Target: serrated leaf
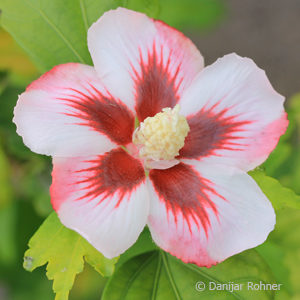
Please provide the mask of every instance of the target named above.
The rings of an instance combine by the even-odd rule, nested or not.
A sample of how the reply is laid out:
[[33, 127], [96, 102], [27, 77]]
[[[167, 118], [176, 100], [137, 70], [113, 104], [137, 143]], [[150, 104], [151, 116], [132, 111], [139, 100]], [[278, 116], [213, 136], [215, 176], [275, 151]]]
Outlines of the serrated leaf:
[[[160, 299], [177, 300], [182, 299], [189, 300], [201, 298], [206, 299], [273, 299], [274, 295], [274, 291], [252, 291], [247, 288], [248, 282], [258, 283], [262, 281], [266, 283], [275, 283], [274, 278], [269, 268], [262, 258], [257, 254], [255, 250], [249, 250], [235, 256], [216, 266], [209, 268], [200, 268], [192, 264], [185, 264], [180, 260], [162, 251], [158, 250], [147, 253], [133, 258], [118, 269], [110, 279], [103, 293], [102, 300], [108, 300], [121, 299], [125, 300], [144, 299], [149, 299], [156, 300]], [[243, 284], [242, 290], [230, 292], [225, 290], [221, 291], [210, 289], [210, 285], [225, 283], [230, 283]], [[203, 282], [207, 288], [203, 291], [197, 291], [195, 287], [197, 282]]]
[[53, 281], [53, 289], [56, 294], [56, 300], [66, 300], [75, 280], [75, 276], [83, 270], [84, 264], [84, 260], [94, 267], [100, 273], [104, 276], [109, 276], [113, 273], [115, 264], [118, 259], [107, 259], [78, 234], [73, 231], [68, 229], [61, 224], [56, 213], [52, 213], [41, 226], [29, 242], [29, 249], [25, 252], [24, 261], [24, 268], [29, 271], [33, 271], [34, 269], [47, 263], [47, 277]]
[[289, 207], [293, 208], [300, 209], [300, 197], [293, 191], [281, 185], [279, 181], [274, 178], [268, 176], [263, 172], [259, 170], [255, 170], [248, 173], [252, 176], [252, 177], [257, 183], [270, 201], [275, 209], [280, 209], [285, 207]]

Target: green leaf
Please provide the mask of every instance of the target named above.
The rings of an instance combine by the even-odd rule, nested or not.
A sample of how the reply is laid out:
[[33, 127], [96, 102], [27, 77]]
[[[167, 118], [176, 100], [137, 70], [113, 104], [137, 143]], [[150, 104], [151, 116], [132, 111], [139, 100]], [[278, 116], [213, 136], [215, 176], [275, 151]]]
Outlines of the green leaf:
[[179, 29], [189, 28], [190, 29], [208, 29], [212, 27], [218, 23], [222, 20], [225, 14], [225, 2], [221, 0], [186, 0], [184, 1], [180, 0], [164, 0], [159, 2], [161, 3], [159, 18], [171, 26], [173, 26]]
[[115, 264], [117, 259], [108, 260], [79, 235], [73, 231], [68, 229], [61, 224], [56, 214], [52, 213], [41, 226], [29, 242], [29, 249], [25, 252], [24, 261], [24, 269], [31, 271], [38, 267], [48, 263], [47, 268], [47, 277], [53, 281], [53, 289], [56, 294], [56, 300], [63, 300], [68, 299], [68, 295], [74, 283], [75, 276], [83, 270], [84, 264], [84, 260], [94, 267], [96, 271], [105, 276], [109, 276], [113, 273]]
[[262, 256], [265, 261], [269, 266], [276, 279], [276, 281], [282, 283], [283, 285], [281, 290], [285, 289], [289, 292], [291, 292], [290, 274], [289, 270], [285, 264], [284, 265], [285, 253], [285, 249], [279, 244], [277, 244], [271, 241], [271, 239], [269, 239], [264, 243], [255, 248], [256, 251]]
[[173, 26], [178, 27], [185, 26], [208, 27], [215, 23], [224, 13], [223, 3], [218, 0], [190, 0], [186, 1], [176, 0], [165, 0], [160, 2], [155, 0], [65, 0], [0, 0], [1, 18], [1, 25], [12, 35], [15, 40], [29, 55], [41, 71], [48, 70], [54, 66], [62, 63], [71, 62], [79, 62], [88, 64], [92, 64], [91, 58], [87, 46], [87, 30], [105, 11], [121, 6], [146, 13], [152, 17], [158, 17]]
[[11, 202], [12, 198], [11, 180], [10, 175], [10, 166], [5, 154], [3, 150], [2, 151], [1, 138], [0, 140], [0, 210], [10, 202]]
[[[154, 251], [135, 257], [126, 263], [115, 272], [108, 282], [103, 294], [102, 300], [121, 299], [125, 300], [144, 299], [162, 299], [175, 300], [183, 299], [187, 300], [192, 299], [253, 299], [273, 299], [274, 291], [256, 291], [248, 290], [248, 282], [257, 283], [261, 281], [265, 283], [275, 283], [274, 278], [269, 268], [262, 258], [257, 254], [255, 250], [249, 250], [230, 258], [218, 265], [210, 268], [200, 268], [192, 264], [185, 264], [180, 260], [162, 251]], [[224, 290], [220, 291], [212, 288], [217, 284], [231, 282], [238, 284], [243, 284], [241, 290], [232, 292]], [[197, 282], [203, 282], [207, 288], [203, 291], [197, 291], [195, 287]]]
[[140, 235], [138, 239], [135, 244], [131, 247], [124, 253], [121, 255], [117, 265], [118, 268], [120, 266], [130, 259], [143, 253], [151, 251], [156, 250], [158, 249], [157, 245], [153, 242], [149, 229], [146, 227]]
[[300, 193], [300, 184], [299, 186], [300, 178], [300, 167], [299, 169], [300, 161], [300, 93], [293, 96], [289, 101], [289, 108], [288, 108], [290, 123], [294, 122], [293, 123], [296, 129], [292, 137], [291, 142], [293, 145], [293, 151], [291, 155], [290, 154], [290, 159], [285, 163], [289, 165], [289, 171], [287, 176], [291, 177], [289, 182], [291, 186], [296, 192]]
[[277, 173], [275, 172], [280, 169], [280, 168], [286, 161], [290, 156], [292, 152], [292, 145], [284, 141], [280, 141], [275, 149], [264, 163], [262, 166], [265, 170], [267, 175], [274, 177], [272, 176]]
[[270, 201], [275, 209], [281, 209], [279, 208], [289, 207], [293, 208], [300, 209], [300, 196], [296, 195], [294, 191], [282, 186], [279, 181], [273, 178], [268, 176], [263, 172], [259, 170], [255, 170], [248, 173], [252, 176], [252, 177], [257, 183]]
[[69, 62], [79, 62], [88, 64], [92, 63], [87, 46], [87, 30], [93, 22], [97, 20], [102, 15], [104, 11], [117, 7], [120, 1], [104, 0], [99, 1], [89, 0], [21, 0], [0, 0], [0, 8], [2, 12], [1, 19], [1, 24], [14, 38], [25, 51], [29, 54], [31, 58], [43, 72], [58, 64]]
[[[287, 299], [300, 299], [300, 284], [299, 286], [300, 278], [300, 241], [299, 237], [300, 227], [300, 210], [286, 208], [286, 209], [278, 211], [276, 215], [276, 227], [274, 231], [269, 235], [268, 241], [279, 246], [284, 253], [284, 257], [280, 259], [280, 263], [283, 263], [289, 271], [288, 278], [290, 282], [291, 288], [291, 297], [280, 298], [284, 300]], [[274, 267], [276, 268], [276, 264]]]
[[300, 124], [300, 93], [296, 93], [298, 94], [293, 95], [293, 98], [292, 96], [290, 100], [289, 98], [289, 107], [288, 105], [289, 114], [293, 114], [291, 115], [295, 116], [296, 120], [297, 123]]
[[17, 258], [17, 245], [15, 237], [17, 230], [17, 218], [16, 207], [15, 203], [9, 203], [4, 207], [0, 207], [0, 266], [7, 266], [15, 263]]
[[22, 49], [18, 46], [16, 44], [10, 35], [2, 29], [0, 27], [0, 70], [12, 72], [12, 73], [25, 79], [32, 79], [32, 77], [36, 75], [37, 71], [32, 63]]
[[149, 17], [158, 18], [158, 17], [160, 13], [160, 5], [159, 0], [123, 0], [122, 6], [127, 8], [130, 9], [142, 12], [148, 15]]

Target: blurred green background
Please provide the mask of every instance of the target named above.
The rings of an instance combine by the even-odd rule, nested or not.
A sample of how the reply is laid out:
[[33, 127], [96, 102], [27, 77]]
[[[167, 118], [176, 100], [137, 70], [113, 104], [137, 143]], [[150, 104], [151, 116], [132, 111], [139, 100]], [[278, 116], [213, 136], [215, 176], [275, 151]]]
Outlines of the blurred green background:
[[[299, 65], [300, 55], [300, 1], [265, 0], [240, 1], [236, 0], [225, 1], [209, 0], [174, 0], [148, 1], [130, 0], [130, 5], [138, 10], [144, 11], [159, 18], [181, 30], [194, 41], [204, 56], [207, 65], [226, 53], [235, 52], [243, 56], [251, 57], [261, 68], [265, 69], [275, 89], [288, 98], [287, 109], [289, 113], [290, 125], [288, 131], [263, 167], [268, 175], [276, 177], [285, 186], [291, 188], [300, 194], [300, 93], [300, 70]], [[17, 135], [15, 126], [12, 122], [13, 111], [18, 95], [23, 92], [27, 84], [40, 75], [47, 67], [33, 64], [25, 52], [4, 29], [0, 29], [0, 300], [42, 300], [54, 299], [50, 281], [45, 277], [45, 270], [41, 268], [31, 273], [25, 271], [22, 266], [24, 253], [29, 239], [52, 210], [48, 190], [51, 183], [51, 158], [34, 154], [23, 145], [21, 138]], [[261, 249], [261, 255], [266, 258], [279, 283], [284, 283], [284, 290], [278, 294], [276, 299], [300, 299], [300, 211], [285, 208], [277, 211], [277, 221], [276, 230], [272, 232], [266, 244]], [[99, 299], [106, 279], [101, 278], [91, 267], [86, 266], [85, 271], [76, 278], [75, 284], [69, 299]], [[7, 6], [7, 1], [0, 0], [0, 8]]]

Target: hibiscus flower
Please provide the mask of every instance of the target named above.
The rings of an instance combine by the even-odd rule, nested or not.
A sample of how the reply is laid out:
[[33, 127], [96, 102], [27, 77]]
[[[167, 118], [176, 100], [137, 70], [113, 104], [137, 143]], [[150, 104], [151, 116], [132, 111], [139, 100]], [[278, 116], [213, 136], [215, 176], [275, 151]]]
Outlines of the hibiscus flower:
[[271, 204], [254, 181], [247, 173], [265, 160], [276, 145], [280, 137], [285, 131], [288, 123], [283, 106], [284, 98], [273, 89], [264, 72], [250, 59], [231, 54], [219, 59], [213, 64], [204, 68], [203, 57], [190, 40], [181, 33], [160, 21], [150, 19], [146, 15], [122, 8], [105, 13], [88, 31], [88, 45], [95, 67], [76, 63], [68, 63], [57, 66], [32, 83], [19, 98], [15, 110], [14, 120], [18, 134], [22, 136], [25, 144], [34, 152], [53, 156], [53, 181], [50, 189], [52, 205], [64, 225], [78, 232], [108, 258], [116, 257], [134, 244], [146, 224], [149, 228], [154, 242], [161, 248], [184, 261], [194, 263], [200, 266], [210, 266], [246, 249], [254, 247], [264, 242], [275, 223], [275, 214]]

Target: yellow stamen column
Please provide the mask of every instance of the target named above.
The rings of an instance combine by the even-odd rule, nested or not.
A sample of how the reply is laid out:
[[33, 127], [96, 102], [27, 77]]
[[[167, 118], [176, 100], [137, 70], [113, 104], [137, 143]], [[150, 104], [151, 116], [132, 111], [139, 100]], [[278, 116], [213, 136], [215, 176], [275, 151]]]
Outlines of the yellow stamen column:
[[133, 143], [140, 148], [139, 154], [141, 158], [149, 159], [157, 161], [160, 160], [172, 160], [179, 154], [179, 150], [184, 146], [184, 141], [190, 129], [185, 117], [179, 114], [180, 105], [177, 105], [172, 109], [168, 107], [163, 109], [162, 112], [158, 113], [153, 117], [146, 118], [135, 131], [133, 137]]

